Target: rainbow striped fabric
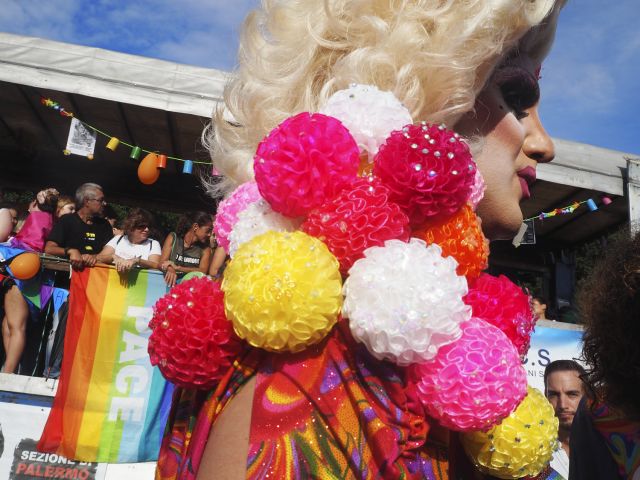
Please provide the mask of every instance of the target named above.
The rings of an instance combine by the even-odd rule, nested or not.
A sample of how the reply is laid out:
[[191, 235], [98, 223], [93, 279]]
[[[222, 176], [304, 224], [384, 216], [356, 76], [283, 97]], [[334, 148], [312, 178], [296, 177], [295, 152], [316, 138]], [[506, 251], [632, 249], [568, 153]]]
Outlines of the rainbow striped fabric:
[[173, 388], [150, 363], [146, 347], [150, 331], [148, 327], [154, 302], [167, 291], [161, 272], [136, 271], [120, 276], [113, 268], [97, 267], [74, 273], [71, 280], [70, 301], [61, 375], [56, 396], [38, 448], [43, 451], [53, 452], [75, 460], [110, 463], [151, 461], [156, 459], [168, 413]]

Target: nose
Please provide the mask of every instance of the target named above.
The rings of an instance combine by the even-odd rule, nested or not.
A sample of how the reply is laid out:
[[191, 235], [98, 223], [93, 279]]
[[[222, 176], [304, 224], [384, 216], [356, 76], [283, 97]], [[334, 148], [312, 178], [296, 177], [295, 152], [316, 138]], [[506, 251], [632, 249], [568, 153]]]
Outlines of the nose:
[[555, 149], [553, 141], [544, 128], [538, 113], [538, 107], [537, 105], [527, 110], [528, 116], [521, 120], [525, 127], [525, 137], [522, 149], [523, 153], [528, 157], [540, 163], [547, 163], [552, 161], [555, 156]]
[[558, 408], [560, 411], [564, 411], [567, 407], [568, 405], [567, 399], [568, 401], [568, 399], [564, 394], [560, 394], [558, 400]]

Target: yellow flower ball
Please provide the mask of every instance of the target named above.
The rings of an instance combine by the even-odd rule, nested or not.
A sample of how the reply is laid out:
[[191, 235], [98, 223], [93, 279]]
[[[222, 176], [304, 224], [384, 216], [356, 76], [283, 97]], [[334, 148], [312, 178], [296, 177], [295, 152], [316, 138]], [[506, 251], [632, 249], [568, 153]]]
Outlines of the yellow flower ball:
[[481, 472], [503, 479], [518, 479], [522, 477], [538, 475], [551, 460], [553, 453], [558, 448], [558, 420], [554, 414], [554, 409], [541, 392], [529, 386], [527, 395], [513, 413], [499, 424], [486, 432], [479, 431], [462, 434], [461, 440], [467, 454]]
[[227, 318], [231, 321], [238, 336], [246, 340], [251, 345], [268, 350], [297, 352], [322, 340], [336, 323], [343, 302], [342, 285], [338, 261], [321, 241], [302, 232], [281, 232], [269, 231], [241, 245], [225, 270], [222, 287]]

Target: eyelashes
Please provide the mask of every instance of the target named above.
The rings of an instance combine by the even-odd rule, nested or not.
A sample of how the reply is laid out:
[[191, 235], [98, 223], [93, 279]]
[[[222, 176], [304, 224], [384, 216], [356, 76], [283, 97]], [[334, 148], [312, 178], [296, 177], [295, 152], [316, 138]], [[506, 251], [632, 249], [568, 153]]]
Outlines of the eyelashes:
[[494, 75], [494, 81], [500, 90], [505, 102], [512, 110], [518, 119], [523, 118], [527, 116], [526, 110], [534, 106], [539, 101], [540, 95], [539, 85], [535, 76], [525, 69], [521, 67], [507, 65], [499, 68]]

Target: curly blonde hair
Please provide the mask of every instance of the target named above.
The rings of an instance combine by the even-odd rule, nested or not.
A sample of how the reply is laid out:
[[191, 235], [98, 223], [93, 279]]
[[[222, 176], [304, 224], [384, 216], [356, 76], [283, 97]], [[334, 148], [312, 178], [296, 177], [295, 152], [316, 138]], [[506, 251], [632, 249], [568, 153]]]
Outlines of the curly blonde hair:
[[391, 91], [406, 105], [414, 119], [454, 125], [461, 115], [472, 110], [476, 96], [485, 84], [496, 65], [527, 34], [528, 51], [544, 56], [550, 44], [555, 29], [537, 28], [555, 8], [563, 5], [563, 0], [263, 0], [262, 8], [249, 14], [245, 22], [239, 49], [239, 67], [236, 75], [226, 87], [224, 95], [225, 103], [217, 108], [212, 123], [203, 134], [204, 143], [208, 146], [216, 169], [224, 176], [222, 181], [209, 185], [210, 194], [218, 195], [253, 177], [252, 158], [259, 141], [285, 118], [300, 111], [317, 111], [330, 95], [352, 83], [372, 84], [383, 90]]

